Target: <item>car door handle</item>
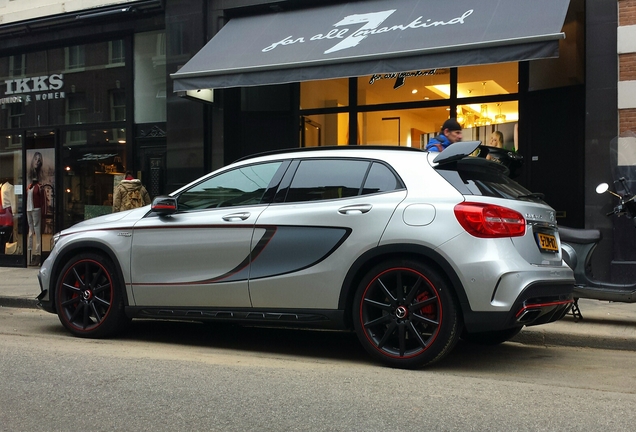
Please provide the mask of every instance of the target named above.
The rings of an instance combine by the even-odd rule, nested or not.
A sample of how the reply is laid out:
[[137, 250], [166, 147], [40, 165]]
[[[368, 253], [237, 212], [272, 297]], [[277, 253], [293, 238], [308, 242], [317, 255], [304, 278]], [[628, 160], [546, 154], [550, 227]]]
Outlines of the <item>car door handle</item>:
[[226, 215], [221, 218], [225, 221], [230, 221], [238, 219], [243, 220], [244, 220], [248, 219], [251, 215], [251, 213], [247, 212], [241, 212], [239, 213], [235, 213]]
[[338, 210], [339, 213], [344, 214], [361, 214], [369, 212], [372, 208], [372, 204], [362, 204], [358, 205], [353, 205], [342, 207]]

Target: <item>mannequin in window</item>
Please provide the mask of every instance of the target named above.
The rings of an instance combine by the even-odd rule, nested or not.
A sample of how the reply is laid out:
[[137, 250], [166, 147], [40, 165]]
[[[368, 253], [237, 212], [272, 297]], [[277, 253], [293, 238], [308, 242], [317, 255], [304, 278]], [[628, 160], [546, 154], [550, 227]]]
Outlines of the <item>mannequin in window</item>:
[[34, 152], [30, 165], [29, 172], [29, 178], [37, 180], [39, 182], [41, 181], [43, 160], [42, 152]]
[[4, 251], [5, 243], [12, 241], [13, 225], [14, 190], [13, 186], [8, 178], [0, 180], [0, 251]]
[[26, 210], [29, 229], [28, 238], [28, 249], [31, 255], [30, 265], [37, 266], [41, 264], [41, 211], [44, 201], [43, 190], [41, 189], [37, 178], [33, 178], [31, 183], [27, 189], [27, 206]]

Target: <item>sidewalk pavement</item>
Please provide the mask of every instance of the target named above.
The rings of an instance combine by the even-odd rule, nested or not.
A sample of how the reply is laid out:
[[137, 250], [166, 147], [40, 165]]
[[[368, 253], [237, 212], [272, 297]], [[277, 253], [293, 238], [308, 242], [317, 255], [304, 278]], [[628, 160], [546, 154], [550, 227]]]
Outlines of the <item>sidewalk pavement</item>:
[[[555, 345], [636, 351], [636, 303], [617, 303], [593, 300], [581, 299], [578, 304], [584, 319], [576, 321], [570, 313], [561, 320], [553, 323], [531, 327], [525, 327], [512, 341], [533, 345]], [[18, 268], [8, 268], [0, 267], [0, 307], [25, 308], [37, 308], [36, 296], [41, 292], [37, 278], [38, 267]]]
[[36, 298], [40, 292], [39, 283], [37, 277], [39, 267], [18, 268], [4, 267], [0, 267], [0, 307], [12, 307], [37, 308], [37, 302]]

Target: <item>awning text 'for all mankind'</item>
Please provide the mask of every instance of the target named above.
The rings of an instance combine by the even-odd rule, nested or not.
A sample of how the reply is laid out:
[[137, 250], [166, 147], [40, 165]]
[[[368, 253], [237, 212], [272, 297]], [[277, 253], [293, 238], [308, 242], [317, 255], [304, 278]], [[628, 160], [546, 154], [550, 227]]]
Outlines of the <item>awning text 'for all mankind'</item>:
[[197, 54], [172, 76], [175, 91], [251, 86], [430, 69], [537, 59], [558, 56], [558, 40], [565, 37], [562, 29], [570, 0], [372, 0], [231, 19]]

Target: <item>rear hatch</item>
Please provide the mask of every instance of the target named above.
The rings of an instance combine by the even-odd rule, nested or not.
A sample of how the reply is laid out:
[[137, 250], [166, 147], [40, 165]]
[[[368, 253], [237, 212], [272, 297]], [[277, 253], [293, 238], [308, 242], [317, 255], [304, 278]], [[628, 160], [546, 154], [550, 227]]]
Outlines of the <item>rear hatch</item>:
[[[520, 254], [531, 264], [538, 265], [561, 266], [561, 260], [560, 241], [556, 222], [554, 209], [544, 202], [542, 194], [533, 193], [508, 177], [509, 171], [505, 166], [485, 159], [467, 156], [443, 159], [438, 156], [435, 161], [442, 160], [435, 168], [437, 172], [459, 191], [464, 196], [466, 201], [493, 204], [511, 209], [521, 214], [526, 221], [526, 234], [520, 237], [511, 237], [511, 240]], [[468, 145], [466, 152], [470, 149]]]

